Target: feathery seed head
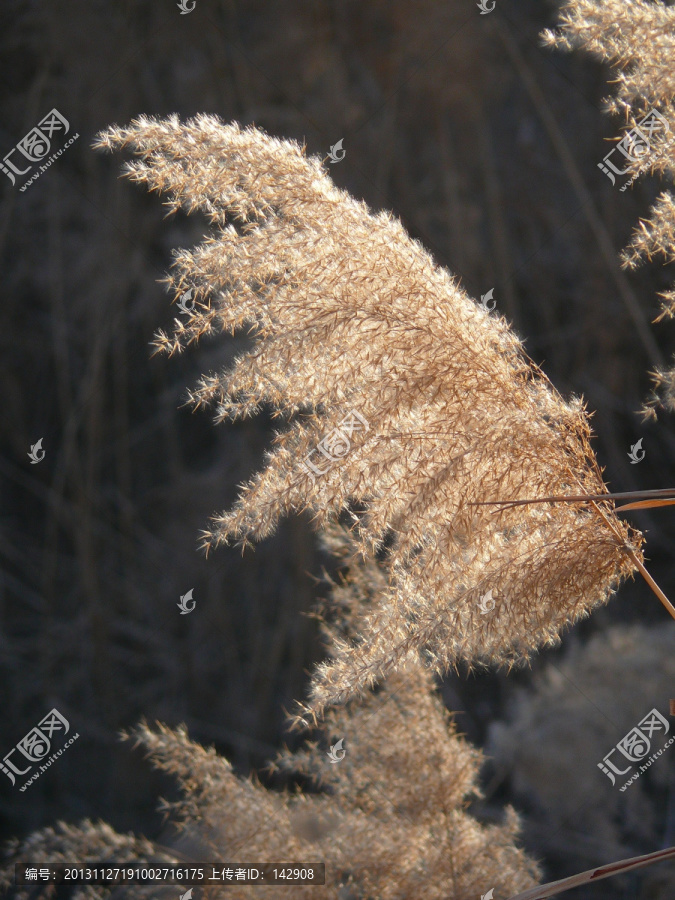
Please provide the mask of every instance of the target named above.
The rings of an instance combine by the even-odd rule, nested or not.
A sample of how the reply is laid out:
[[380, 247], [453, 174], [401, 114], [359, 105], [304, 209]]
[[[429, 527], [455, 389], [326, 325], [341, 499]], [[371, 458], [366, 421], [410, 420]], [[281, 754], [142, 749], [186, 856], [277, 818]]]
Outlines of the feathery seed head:
[[[205, 546], [260, 539], [272, 533], [282, 515], [308, 508], [321, 528], [357, 503], [365, 512], [355, 516], [354, 546], [369, 555], [390, 541], [386, 558], [387, 586], [360, 620], [356, 636], [316, 675], [314, 709], [344, 701], [419, 655], [439, 673], [459, 660], [508, 663], [558, 639], [559, 631], [605, 601], [635, 566], [625, 549], [629, 542], [638, 555], [642, 537], [616, 518], [609, 503], [583, 508], [565, 504], [540, 504], [500, 510], [474, 502], [606, 491], [591, 448], [588, 419], [580, 398], [565, 402], [527, 355], [506, 321], [475, 303], [388, 212], [374, 213], [334, 185], [318, 159], [307, 159], [299, 145], [205, 115], [189, 121], [138, 119], [125, 129], [112, 127], [99, 138], [98, 147], [130, 147], [139, 158], [126, 166], [129, 177], [168, 194], [170, 207], [205, 211], [215, 230], [198, 248], [177, 254], [172, 282], [176, 292], [194, 288], [201, 299], [189, 321], [179, 323], [172, 337], [159, 333], [156, 346], [173, 353], [208, 333], [248, 328], [255, 341], [229, 370], [204, 378], [192, 395], [196, 404], [215, 403], [219, 420], [253, 415], [265, 402], [293, 420], [277, 437], [263, 469], [246, 485], [233, 509], [217, 517], [205, 537]], [[490, 589], [497, 603], [488, 616], [481, 611], [480, 599]]]
[[[645, 173], [675, 178], [675, 70], [672, 63], [675, 53], [675, 8], [657, 0], [566, 0], [562, 8], [558, 30], [542, 32], [544, 44], [566, 50], [582, 48], [616, 68], [616, 95], [606, 100], [606, 110], [618, 116], [625, 128], [622, 138], [625, 148], [616, 155], [632, 180]], [[635, 268], [646, 259], [662, 255], [665, 264], [675, 260], [675, 197], [669, 191], [661, 193], [651, 208], [651, 220], [641, 220], [621, 258], [624, 268]], [[651, 398], [641, 407], [644, 418], [656, 419], [656, 407], [675, 411], [675, 365], [652, 373], [654, 388]], [[662, 311], [655, 321], [675, 315], [675, 290], [659, 293]], [[645, 116], [657, 120], [656, 129], [644, 124]]]

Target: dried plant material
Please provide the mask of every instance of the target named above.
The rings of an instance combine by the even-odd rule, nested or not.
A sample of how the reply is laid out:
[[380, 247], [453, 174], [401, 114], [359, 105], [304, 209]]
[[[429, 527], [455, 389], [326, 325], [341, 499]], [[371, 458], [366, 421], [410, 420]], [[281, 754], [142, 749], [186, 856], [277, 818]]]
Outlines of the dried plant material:
[[[475, 303], [389, 213], [375, 214], [334, 185], [317, 158], [307, 159], [299, 145], [202, 115], [186, 123], [140, 117], [127, 128], [112, 127], [98, 137], [97, 148], [131, 148], [139, 158], [125, 166], [130, 178], [169, 195], [169, 209], [203, 210], [215, 230], [196, 250], [177, 253], [172, 284], [177, 293], [192, 289], [195, 311], [168, 336], [160, 331], [155, 344], [172, 354], [207, 334], [249, 327], [254, 345], [227, 371], [205, 377], [192, 396], [196, 405], [215, 402], [219, 421], [253, 415], [264, 402], [292, 420], [289, 429], [278, 434], [264, 469], [245, 485], [233, 509], [216, 518], [206, 537], [207, 548], [235, 540], [242, 544], [268, 536], [289, 511], [309, 509], [320, 527], [357, 503], [366, 511], [352, 514], [358, 547], [365, 555], [390, 544], [385, 558], [389, 584], [359, 624], [358, 637], [318, 672], [313, 699], [314, 711], [344, 701], [416, 657], [440, 673], [458, 661], [508, 663], [558, 639], [559, 631], [607, 600], [622, 579], [636, 569], [626, 545], [639, 552], [642, 538], [614, 516], [610, 503], [590, 508], [534, 504], [497, 513], [471, 502], [568, 493], [602, 493], [606, 489], [589, 443], [590, 427], [580, 398], [565, 402], [525, 354], [521, 342], [502, 319]], [[489, 590], [496, 605], [486, 617], [480, 601]]]
[[[422, 896], [437, 900], [475, 900], [491, 886], [503, 898], [536, 885], [540, 870], [516, 844], [520, 820], [509, 806], [502, 824], [482, 825], [464, 807], [480, 794], [477, 784], [482, 755], [457, 734], [426, 670], [416, 667], [396, 675], [364, 703], [340, 709], [326, 724], [324, 740], [336, 731], [345, 736], [346, 751], [338, 764], [331, 764], [325, 751], [314, 741], [295, 755], [281, 754], [277, 765], [310, 776], [329, 793], [307, 795], [268, 791], [254, 780], [237, 777], [226, 759], [190, 740], [184, 728], [139, 726], [132, 735], [146, 748], [156, 766], [178, 777], [183, 798], [165, 806], [181, 831], [174, 850], [178, 860], [213, 860], [225, 864], [280, 860], [326, 862], [326, 886], [293, 886], [292, 897], [297, 898], [414, 900]], [[105, 842], [86, 824], [80, 828], [59, 825], [58, 853], [54, 848], [50, 830], [35, 833], [21, 851], [45, 862], [78, 859], [94, 860], [118, 845], [144, 859], [153, 846], [104, 831]], [[231, 884], [226, 895], [236, 898], [259, 898], [260, 886]], [[129, 885], [124, 891], [129, 900], [146, 897], [155, 889]], [[274, 900], [288, 897], [289, 887], [268, 885], [264, 894]], [[81, 900], [106, 896], [100, 887], [77, 895]], [[204, 898], [221, 896], [223, 887], [204, 887]], [[169, 887], [155, 894], [169, 897]]]
[[[13, 900], [33, 900], [36, 896], [53, 897], [58, 895], [56, 886], [42, 883], [14, 886], [14, 865], [23, 863], [43, 867], [63, 864], [76, 865], [83, 868], [101, 865], [116, 867], [126, 863], [135, 866], [173, 867], [183, 864], [181, 858], [143, 838], [128, 834], [119, 834], [106, 823], [85, 820], [76, 826], [59, 821], [54, 828], [49, 827], [35, 831], [23, 841], [12, 839], [5, 845], [0, 873], [0, 890], [10, 892]], [[72, 900], [106, 900], [110, 895], [110, 888], [100, 885], [72, 885], [64, 889]], [[176, 888], [156, 886], [148, 887], [136, 886], [131, 889], [134, 900], [176, 897]]]
[[641, 220], [639, 228], [635, 231], [627, 248], [622, 255], [623, 261], [627, 267], [634, 268], [646, 258], [650, 261], [657, 255], [663, 256], [666, 263], [675, 262], [675, 199], [671, 193], [663, 192], [658, 197], [651, 209], [652, 219], [649, 221]]
[[[662, 3], [643, 0], [567, 0], [562, 9], [559, 28], [555, 31], [547, 30], [542, 35], [545, 44], [567, 50], [582, 48], [616, 68], [617, 94], [606, 101], [607, 111], [620, 117], [626, 130], [621, 137], [626, 145], [621, 160], [632, 180], [645, 172], [672, 179], [675, 175], [675, 71], [672, 66], [675, 55], [675, 8]], [[646, 260], [662, 255], [665, 264], [675, 261], [675, 198], [669, 190], [660, 194], [650, 209], [651, 219], [641, 220], [621, 258], [623, 267], [633, 269]], [[675, 412], [675, 367], [650, 372], [655, 388], [641, 411], [645, 419], [655, 419], [657, 407]], [[675, 293], [669, 290], [659, 294], [662, 311], [655, 322], [675, 314]], [[645, 116], [658, 117], [655, 130], [644, 125]]]
[[545, 44], [566, 50], [583, 49], [618, 68], [616, 82], [618, 86], [616, 98], [607, 101], [609, 112], [626, 112], [633, 104], [672, 100], [675, 95], [675, 74], [672, 68], [672, 60], [675, 49], [675, 9], [657, 0], [568, 0], [562, 4], [559, 16], [560, 23], [556, 31], [546, 30], [542, 36]]
[[[534, 884], [539, 874], [536, 866], [515, 846], [520, 820], [509, 806], [503, 825], [482, 826], [464, 810], [469, 800], [481, 797], [477, 781], [483, 754], [462, 740], [435, 690], [429, 671], [412, 664], [387, 680], [380, 691], [364, 700], [329, 710], [323, 727], [324, 741], [344, 741], [344, 756], [337, 764], [313, 741], [302, 752], [279, 754], [275, 767], [300, 773], [332, 791], [331, 811], [343, 814], [345, 823], [354, 821], [364, 809], [368, 814], [370, 833], [377, 836], [377, 847], [356, 840], [345, 854], [358, 862], [358, 896], [396, 897], [478, 897], [492, 884], [498, 896], [511, 896], [516, 882]], [[352, 585], [353, 595], [359, 597], [362, 588]]]
[[539, 886], [521, 893], [510, 900], [543, 900], [582, 885], [586, 884], [595, 883], [606, 878], [624, 874], [661, 862], [675, 859], [675, 846], [666, 849], [601, 866], [558, 881]]

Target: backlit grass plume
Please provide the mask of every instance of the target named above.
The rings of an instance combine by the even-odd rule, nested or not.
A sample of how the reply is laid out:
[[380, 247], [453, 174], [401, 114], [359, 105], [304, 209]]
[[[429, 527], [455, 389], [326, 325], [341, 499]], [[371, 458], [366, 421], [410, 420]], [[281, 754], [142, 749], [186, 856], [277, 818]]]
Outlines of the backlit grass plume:
[[[668, 177], [672, 182], [675, 172], [675, 7], [650, 0], [568, 0], [562, 6], [559, 29], [545, 31], [542, 36], [546, 44], [566, 50], [582, 48], [616, 68], [617, 94], [606, 101], [606, 111], [620, 117], [623, 134], [633, 134], [627, 145], [627, 154], [614, 154], [626, 169], [625, 181], [648, 173]], [[671, 191], [662, 191], [650, 209], [651, 218], [640, 222], [621, 258], [624, 268], [634, 269], [646, 259], [660, 258], [664, 265], [675, 262], [675, 197]], [[675, 412], [675, 365], [668, 369], [655, 371], [652, 375], [656, 389], [642, 411], [646, 418], [656, 418], [656, 408], [660, 406]], [[659, 294], [663, 311], [655, 321], [675, 315], [675, 292], [672, 288]], [[646, 126], [643, 121], [650, 114]]]
[[[16, 862], [39, 859], [41, 865], [76, 859], [111, 864], [134, 859], [134, 864], [202, 866], [204, 860], [217, 860], [224, 867], [259, 861], [325, 862], [326, 886], [266, 885], [264, 895], [272, 900], [315, 898], [326, 900], [418, 900], [475, 900], [493, 886], [497, 897], [507, 897], [538, 884], [539, 866], [516, 845], [521, 821], [510, 806], [501, 824], [482, 824], [465, 808], [482, 794], [477, 784], [483, 756], [459, 735], [425, 669], [412, 665], [387, 680], [382, 691], [328, 714], [324, 729], [324, 744], [342, 738], [344, 747], [335, 751], [336, 763], [331, 764], [325, 750], [313, 741], [295, 755], [283, 756], [283, 767], [309, 776], [323, 791], [310, 794], [266, 790], [255, 778], [240, 778], [225, 758], [189, 739], [186, 729], [140, 724], [130, 735], [147, 751], [155, 766], [176, 777], [181, 789], [180, 799], [163, 805], [178, 833], [166, 848], [114, 832], [107, 826], [64, 826], [34, 833], [25, 843], [14, 841], [6, 850], [0, 888], [10, 886]], [[260, 885], [228, 884], [227, 889], [212, 882], [202, 889], [205, 900], [226, 896], [243, 900], [260, 897]], [[123, 890], [128, 900], [178, 897], [178, 887], [132, 885]], [[109, 888], [87, 886], [73, 889], [76, 900], [102, 900], [110, 894]], [[36, 887], [16, 888], [16, 900], [30, 900]]]
[[[151, 730], [142, 725], [135, 733], [158, 766], [176, 775], [183, 786], [184, 799], [171, 805], [175, 820], [182, 822], [184, 839], [181, 843], [195, 858], [320, 860], [326, 863], [327, 887], [294, 887], [294, 897], [313, 897], [320, 891], [328, 897], [373, 897], [403, 900], [420, 896], [461, 900], [478, 897], [491, 885], [503, 897], [537, 884], [538, 868], [516, 844], [520, 822], [513, 808], [507, 808], [503, 825], [481, 825], [464, 807], [480, 796], [478, 776], [483, 756], [456, 732], [426, 670], [413, 664], [387, 679], [381, 691], [329, 713], [322, 729], [324, 746], [335, 746], [333, 764], [324, 747], [313, 741], [295, 755], [285, 754], [278, 761], [284, 770], [303, 773], [326, 793], [305, 794], [269, 792], [257, 782], [238, 778], [224, 759], [190, 741], [183, 730]], [[257, 888], [241, 889], [241, 897], [255, 896]], [[279, 897], [288, 889], [276, 889]]]
[[112, 127], [98, 136], [97, 148], [130, 148], [138, 158], [126, 165], [128, 177], [168, 196], [169, 209], [205, 212], [213, 232], [196, 249], [177, 252], [171, 285], [178, 295], [191, 288], [195, 309], [168, 334], [158, 332], [156, 346], [173, 354], [206, 335], [248, 328], [253, 344], [227, 371], [206, 375], [191, 396], [196, 405], [215, 403], [218, 421], [247, 417], [267, 404], [287, 420], [261, 470], [243, 488], [234, 508], [218, 516], [204, 538], [206, 547], [263, 539], [290, 511], [310, 510], [320, 527], [350, 509], [357, 548], [367, 556], [380, 549], [387, 582], [359, 623], [354, 640], [344, 641], [315, 678], [313, 709], [345, 700], [417, 657], [439, 673], [460, 660], [503, 663], [527, 656], [534, 649], [557, 640], [561, 629], [606, 601], [622, 579], [635, 570], [643, 538], [616, 518], [610, 501], [582, 506], [544, 503], [504, 509], [474, 503], [554, 495], [607, 493], [590, 445], [588, 419], [581, 399], [564, 401], [523, 350], [504, 318], [473, 301], [389, 212], [375, 213], [334, 185], [318, 158], [306, 158], [300, 145], [202, 114], [182, 125], [175, 115], [162, 121], [141, 116], [126, 128]]

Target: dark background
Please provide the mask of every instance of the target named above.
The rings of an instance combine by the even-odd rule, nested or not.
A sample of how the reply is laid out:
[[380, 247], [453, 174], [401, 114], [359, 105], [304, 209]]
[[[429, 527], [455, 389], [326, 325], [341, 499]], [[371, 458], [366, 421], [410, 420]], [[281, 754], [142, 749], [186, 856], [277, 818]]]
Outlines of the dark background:
[[[89, 148], [98, 129], [146, 115], [211, 113], [306, 143], [307, 153], [323, 156], [342, 138], [346, 159], [328, 167], [335, 182], [377, 210], [389, 208], [477, 300], [489, 289], [533, 357], [565, 396], [583, 393], [594, 414], [595, 449], [612, 491], [673, 485], [675, 432], [668, 416], [646, 425], [635, 412], [649, 391], [648, 371], [672, 357], [674, 325], [650, 325], [659, 310], [656, 294], [672, 281], [674, 268], [655, 263], [632, 275], [620, 272], [617, 254], [664, 184], [645, 177], [623, 194], [596, 168], [622, 126], [601, 113], [610, 71], [580, 52], [568, 56], [539, 47], [538, 32], [555, 24], [557, 4], [531, 0], [498, 0], [495, 12], [481, 17], [474, 0], [325, 0], [273, 2], [198, 0], [194, 12], [181, 16], [175, 2], [72, 1], [53, 4], [4, 0], [0, 13], [1, 157], [55, 106], [81, 137], [24, 193], [0, 175], [0, 398], [0, 757], [55, 705], [81, 737], [45, 775], [23, 793], [0, 781], [1, 838], [20, 837], [60, 819], [102, 818], [118, 830], [159, 835], [158, 796], [174, 789], [117, 732], [141, 719], [187, 724], [194, 740], [214, 744], [242, 774], [261, 767], [286, 740], [283, 712], [304, 696], [309, 671], [322, 653], [314, 621], [303, 614], [326, 588], [317, 581], [326, 565], [307, 519], [293, 517], [252, 553], [223, 548], [206, 558], [197, 549], [200, 528], [235, 500], [238, 485], [259, 467], [274, 430], [271, 416], [215, 428], [208, 414], [180, 406], [200, 373], [220, 368], [247, 344], [244, 336], [210, 341], [175, 358], [149, 357], [152, 335], [177, 315], [162, 284], [174, 247], [191, 247], [205, 234], [205, 220], [180, 214], [166, 222], [159, 198], [118, 177], [124, 157], [96, 153]], [[442, 693], [470, 740], [484, 746], [490, 723], [502, 716], [515, 689], [531, 682], [532, 671], [447, 676]], [[534, 662], [533, 673], [565, 652], [566, 641], [583, 642], [619, 623], [674, 624], [642, 581], [624, 585], [617, 598]], [[668, 509], [633, 515], [632, 521], [647, 532], [649, 569], [668, 595], [674, 595], [675, 518]], [[495, 778], [492, 762], [486, 767], [484, 816], [518, 799], [508, 778]], [[544, 859], [550, 879], [609, 859], [588, 862], [563, 845], [558, 856]], [[638, 897], [636, 879], [598, 885], [588, 897]], [[198, 605], [187, 617], [175, 605], [190, 588]], [[627, 450], [642, 437], [645, 461], [631, 466]], [[47, 456], [32, 466], [26, 453], [40, 437]], [[644, 710], [667, 707], [667, 697], [644, 693]], [[536, 829], [529, 829], [526, 846], [542, 857]], [[618, 666], [615, 673], [618, 706], [623, 687]], [[637, 841], [635, 854], [659, 848]], [[633, 300], [643, 331], [627, 309]], [[578, 761], [594, 770], [599, 756]]]

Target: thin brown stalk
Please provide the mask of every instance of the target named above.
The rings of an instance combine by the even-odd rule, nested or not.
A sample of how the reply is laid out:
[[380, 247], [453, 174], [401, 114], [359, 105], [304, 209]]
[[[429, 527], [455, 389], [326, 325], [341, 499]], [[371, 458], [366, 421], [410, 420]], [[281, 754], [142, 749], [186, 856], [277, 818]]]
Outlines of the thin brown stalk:
[[627, 859], [614, 863], [585, 871], [576, 875], [530, 889], [513, 896], [508, 900], [541, 900], [561, 893], [569, 889], [648, 866], [661, 861], [675, 858], [675, 846], [666, 849], [640, 856]]
[[[624, 509], [650, 508], [655, 506], [666, 505], [671, 502], [675, 502], [675, 488], [665, 488], [661, 489], [631, 492], [622, 492], [598, 494], [566, 495], [557, 495], [544, 497], [515, 500], [472, 501], [469, 505], [500, 505], [502, 509], [529, 504], [549, 502], [576, 502], [597, 501], [621, 499], [639, 501], [639, 503], [629, 503], [615, 508], [615, 510]], [[671, 498], [667, 502], [658, 498]], [[658, 502], [647, 503], [652, 499]]]
[[[595, 502], [608, 500], [642, 498], [634, 502], [625, 504], [614, 508], [613, 512], [657, 507], [669, 505], [675, 505], [675, 500], [672, 496], [675, 492], [674, 488], [665, 488], [648, 491], [624, 492], [590, 495], [560, 495], [541, 498], [522, 499], [515, 501], [474, 501], [472, 505], [497, 505], [501, 507], [497, 512], [516, 506], [548, 502], [592, 502], [598, 512], [603, 513]], [[629, 544], [624, 542], [625, 550], [640, 572], [650, 588], [664, 606], [671, 616], [675, 619], [675, 606], [671, 603], [646, 569]], [[603, 515], [611, 528], [613, 524]]]

